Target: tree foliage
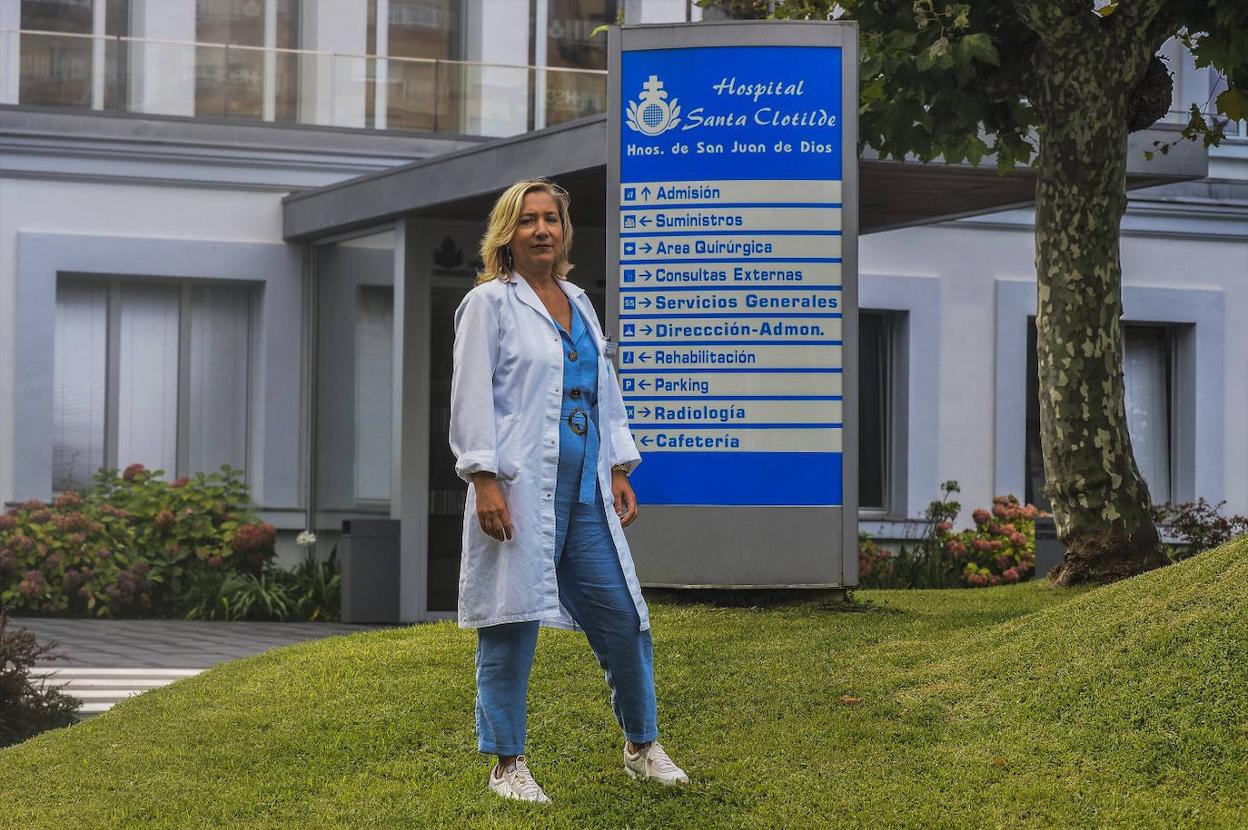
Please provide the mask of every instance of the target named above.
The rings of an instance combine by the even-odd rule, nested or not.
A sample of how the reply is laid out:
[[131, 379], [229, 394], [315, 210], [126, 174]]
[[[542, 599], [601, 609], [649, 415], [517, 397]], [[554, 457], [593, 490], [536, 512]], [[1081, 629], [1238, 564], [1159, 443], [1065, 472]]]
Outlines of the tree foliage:
[[[1148, 22], [1145, 33], [1155, 53], [1170, 36], [1178, 36], [1194, 56], [1197, 68], [1210, 67], [1224, 76], [1227, 86], [1213, 101], [1192, 103], [1181, 138], [1217, 147], [1229, 122], [1248, 118], [1248, 4], [1240, 0], [1193, 0], [1150, 4], [1135, 2], [1046, 2], [1052, 18], [1029, 19], [1018, 3], [989, 0], [947, 4], [934, 0], [786, 0], [775, 5], [772, 16], [784, 19], [853, 19], [860, 25], [860, 141], [885, 157], [977, 163], [992, 152], [1002, 172], [1032, 161], [1036, 152], [1035, 135], [1043, 119], [1034, 102], [1038, 31], [1065, 29], [1093, 44], [1103, 37], [1108, 45], [1116, 28], [1138, 26], [1138, 12], [1148, 5], [1161, 6]], [[702, 5], [719, 7], [734, 18], [768, 17], [768, 0], [702, 0]], [[1138, 79], [1168, 89], [1169, 78]], [[1166, 152], [1172, 143], [1156, 148]]]

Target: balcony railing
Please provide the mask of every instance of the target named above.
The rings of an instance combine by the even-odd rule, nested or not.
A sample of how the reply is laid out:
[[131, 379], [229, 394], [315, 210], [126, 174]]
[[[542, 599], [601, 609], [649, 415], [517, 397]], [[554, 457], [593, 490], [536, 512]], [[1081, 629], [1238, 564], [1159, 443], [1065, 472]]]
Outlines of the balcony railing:
[[0, 104], [64, 107], [97, 111], [231, 119], [350, 128], [445, 133], [498, 137], [513, 135], [606, 110], [606, 71], [511, 65], [452, 60], [398, 57], [0, 28]]

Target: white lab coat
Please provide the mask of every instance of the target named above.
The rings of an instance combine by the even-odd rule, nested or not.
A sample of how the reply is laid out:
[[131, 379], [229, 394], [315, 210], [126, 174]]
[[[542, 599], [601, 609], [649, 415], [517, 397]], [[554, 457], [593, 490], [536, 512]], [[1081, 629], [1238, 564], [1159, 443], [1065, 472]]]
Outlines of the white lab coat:
[[[481, 627], [510, 622], [538, 620], [544, 625], [577, 630], [577, 626], [559, 601], [554, 549], [556, 537], [554, 502], [558, 466], [564, 356], [557, 326], [530, 285], [516, 273], [509, 282], [498, 278], [472, 288], [456, 311], [450, 435], [458, 475], [469, 483], [465, 513], [459, 588], [458, 620], [461, 627]], [[630, 432], [621, 395], [595, 311], [583, 290], [565, 280], [557, 281], [598, 341], [598, 401], [600, 446], [597, 471], [607, 519], [623, 573], [644, 631], [649, 628], [648, 610], [642, 597], [629, 548], [613, 506], [611, 467], [623, 463], [631, 471], [641, 460]], [[469, 476], [478, 470], [496, 473], [515, 531], [510, 542], [499, 542], [481, 531], [476, 514], [476, 495]]]

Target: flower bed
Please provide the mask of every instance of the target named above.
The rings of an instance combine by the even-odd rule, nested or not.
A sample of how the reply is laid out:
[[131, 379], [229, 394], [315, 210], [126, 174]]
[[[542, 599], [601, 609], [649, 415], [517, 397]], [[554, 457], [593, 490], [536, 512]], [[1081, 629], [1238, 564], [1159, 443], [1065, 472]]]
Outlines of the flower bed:
[[196, 589], [224, 572], [260, 575], [273, 559], [276, 529], [255, 516], [241, 471], [225, 465], [220, 473], [202, 474], [168, 483], [160, 479], [163, 471], [151, 471], [135, 463], [118, 475], [116, 470], [100, 470], [93, 478], [94, 486], [84, 492], [66, 491], [49, 503], [32, 500], [0, 517], [0, 603], [12, 611], [66, 616], [183, 616], [194, 605]]
[[866, 588], [896, 588], [987, 587], [1026, 580], [1035, 573], [1035, 520], [1043, 514], [1033, 505], [1021, 505], [1016, 497], [1009, 495], [995, 496], [991, 509], [978, 509], [973, 512], [974, 527], [959, 531], [953, 529], [962, 505], [951, 497], [960, 490], [956, 481], [947, 481], [942, 486], [942, 498], [930, 503], [925, 515], [927, 529], [923, 537], [902, 540], [895, 552], [865, 534], [859, 537], [859, 584]]

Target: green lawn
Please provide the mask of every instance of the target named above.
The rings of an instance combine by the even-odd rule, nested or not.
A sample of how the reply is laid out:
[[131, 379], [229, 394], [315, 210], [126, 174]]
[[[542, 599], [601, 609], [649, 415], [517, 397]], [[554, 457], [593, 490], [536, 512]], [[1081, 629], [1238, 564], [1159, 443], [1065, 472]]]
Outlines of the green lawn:
[[622, 771], [620, 744], [599, 671], [582, 635], [543, 631], [530, 692], [531, 767], [555, 802], [545, 807], [502, 802], [484, 790], [488, 761], [474, 753], [472, 634], [445, 624], [363, 634], [289, 647], [230, 664], [124, 702], [102, 716], [0, 752], [0, 826], [20, 828], [171, 827], [327, 828], [502, 827], [1015, 828], [1248, 827], [1248, 539], [1169, 568], [1097, 590], [1055, 590], [1036, 584], [963, 591], [861, 592], [862, 613], [835, 612], [813, 604], [766, 610], [653, 605], [662, 741], [695, 782], [689, 789], [667, 790], [631, 782]]

